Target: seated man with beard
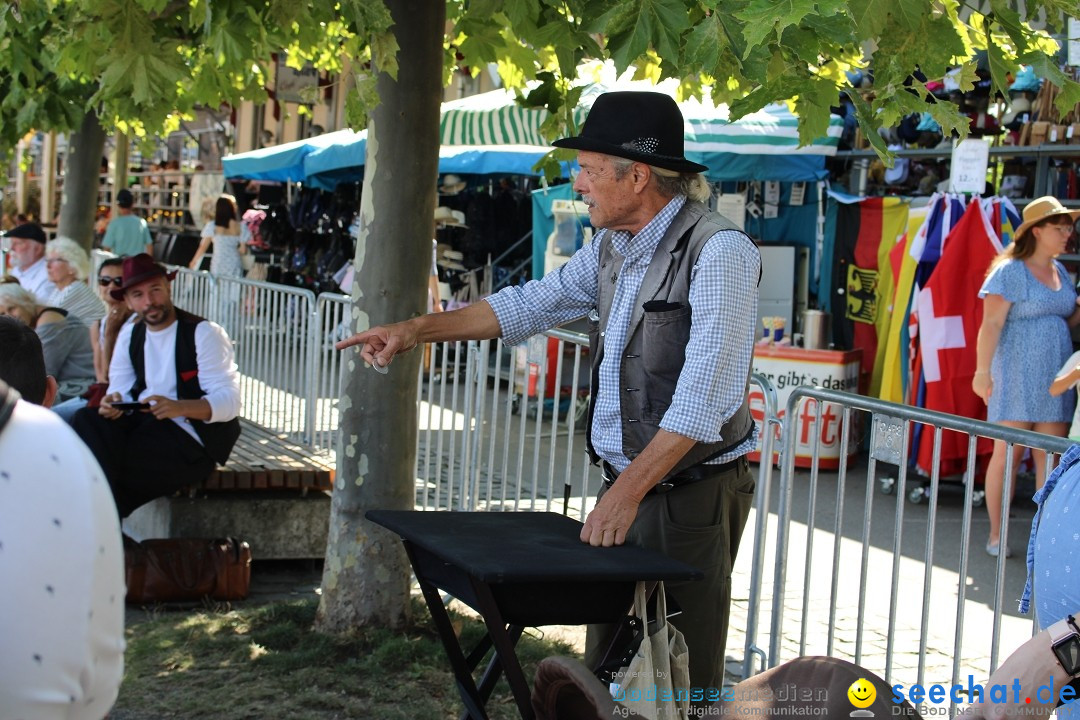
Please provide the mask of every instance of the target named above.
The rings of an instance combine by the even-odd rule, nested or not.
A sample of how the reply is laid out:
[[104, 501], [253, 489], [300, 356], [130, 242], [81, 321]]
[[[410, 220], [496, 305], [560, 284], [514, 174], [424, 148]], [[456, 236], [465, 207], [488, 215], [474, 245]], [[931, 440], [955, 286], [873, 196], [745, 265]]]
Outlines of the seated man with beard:
[[[124, 326], [119, 333], [109, 367], [109, 388], [98, 409], [85, 408], [76, 414], [73, 426], [95, 455], [106, 474], [121, 517], [125, 517], [141, 505], [208, 477], [218, 464], [225, 464], [240, 432], [238, 417], [241, 405], [238, 374], [230, 340], [222, 327], [173, 306], [171, 298], [171, 274], [145, 253], [124, 259], [121, 287], [111, 290], [112, 297], [124, 300], [138, 321]], [[125, 403], [142, 403], [137, 408]]]

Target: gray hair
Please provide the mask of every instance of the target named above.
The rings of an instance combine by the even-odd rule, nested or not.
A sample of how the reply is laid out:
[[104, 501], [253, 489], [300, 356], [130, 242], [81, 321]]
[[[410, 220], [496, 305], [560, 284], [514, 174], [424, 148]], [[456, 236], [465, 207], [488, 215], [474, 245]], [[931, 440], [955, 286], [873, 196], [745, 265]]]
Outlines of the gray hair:
[[[708, 203], [712, 195], [712, 191], [703, 174], [680, 172], [649, 165], [651, 172], [655, 178], [657, 190], [663, 195], [671, 197], [682, 195], [695, 202]], [[612, 157], [615, 178], [619, 180], [626, 176], [635, 161], [620, 157]]]
[[46, 243], [45, 250], [46, 257], [52, 255], [66, 261], [75, 272], [77, 280], [81, 281], [86, 279], [90, 271], [90, 263], [88, 253], [77, 243], [68, 237], [58, 237]]
[[7, 305], [15, 306], [25, 313], [27, 317], [34, 318], [40, 305], [34, 295], [17, 283], [5, 283], [0, 285], [0, 305], [9, 306]]

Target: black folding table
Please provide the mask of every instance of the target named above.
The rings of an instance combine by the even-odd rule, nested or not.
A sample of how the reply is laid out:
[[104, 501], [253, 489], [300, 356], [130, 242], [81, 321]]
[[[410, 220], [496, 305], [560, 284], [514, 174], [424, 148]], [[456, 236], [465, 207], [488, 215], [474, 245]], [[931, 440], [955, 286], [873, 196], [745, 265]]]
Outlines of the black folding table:
[[[581, 523], [559, 514], [532, 512], [448, 512], [371, 510], [366, 518], [400, 535], [453, 670], [458, 689], [466, 708], [463, 719], [488, 720], [484, 706], [501, 672], [505, 672], [522, 718], [533, 719], [529, 688], [514, 649], [525, 627], [617, 622], [630, 609], [637, 581], [672, 581], [702, 578], [702, 572], [661, 554], [633, 546], [597, 548], [579, 541]], [[466, 655], [459, 643], [438, 591], [445, 591], [481, 614], [487, 629], [485, 637]], [[478, 685], [474, 680], [473, 671], [492, 647], [496, 650]]]

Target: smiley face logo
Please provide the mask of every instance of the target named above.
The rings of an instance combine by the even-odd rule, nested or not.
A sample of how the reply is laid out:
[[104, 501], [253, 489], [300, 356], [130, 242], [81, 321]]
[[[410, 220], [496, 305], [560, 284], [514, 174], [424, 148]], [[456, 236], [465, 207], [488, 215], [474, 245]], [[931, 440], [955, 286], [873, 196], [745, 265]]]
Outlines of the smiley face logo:
[[876, 691], [874, 685], [864, 678], [860, 678], [849, 687], [847, 693], [849, 700], [854, 707], [864, 709], [873, 704], [876, 698]]

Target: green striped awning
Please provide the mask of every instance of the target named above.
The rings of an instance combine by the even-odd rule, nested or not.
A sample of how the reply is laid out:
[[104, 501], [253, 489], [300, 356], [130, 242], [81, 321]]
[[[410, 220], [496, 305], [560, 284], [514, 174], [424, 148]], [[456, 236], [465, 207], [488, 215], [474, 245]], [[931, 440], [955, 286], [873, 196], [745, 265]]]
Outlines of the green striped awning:
[[[784, 105], [774, 105], [733, 122], [729, 121], [727, 108], [693, 100], [680, 102], [685, 121], [685, 149], [688, 155], [723, 153], [788, 155], [835, 155], [842, 128], [842, 119], [833, 115], [827, 135], [800, 149], [797, 130], [798, 120]], [[441, 145], [501, 145], [508, 144], [549, 145], [552, 139], [544, 138], [540, 132], [540, 127], [550, 114], [544, 109], [526, 109], [515, 103], [513, 93], [506, 90], [498, 90], [443, 103], [440, 125]], [[582, 103], [575, 111], [578, 124], [582, 123], [594, 98], [608, 88], [596, 85], [583, 92]]]

